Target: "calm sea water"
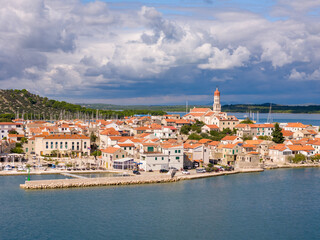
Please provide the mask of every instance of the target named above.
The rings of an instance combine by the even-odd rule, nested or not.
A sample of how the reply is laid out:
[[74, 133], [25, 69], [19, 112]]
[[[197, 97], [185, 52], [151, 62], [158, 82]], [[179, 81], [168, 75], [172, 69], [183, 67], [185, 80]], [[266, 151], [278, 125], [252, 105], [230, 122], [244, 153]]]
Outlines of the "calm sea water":
[[[159, 184], [122, 187], [104, 187], [77, 189], [26, 191], [19, 189], [19, 184], [24, 182], [25, 176], [0, 177], [0, 236], [0, 240], [15, 239], [144, 239], [257, 239], [320, 239], [320, 202], [320, 169], [298, 169], [275, 170], [252, 174], [242, 174], [187, 181], [172, 184]], [[60, 176], [32, 176], [33, 179], [46, 178], [60, 178]]]
[[[273, 112], [272, 117], [273, 122], [284, 122], [282, 123], [291, 122], [300, 122], [304, 124], [310, 124], [314, 126], [320, 126], [320, 114], [296, 114], [278, 113], [274, 113]], [[259, 116], [259, 123], [266, 123], [268, 119], [268, 114], [266, 113], [260, 113]], [[244, 119], [246, 118], [248, 114], [246, 113], [228, 113], [228, 115], [233, 115], [240, 119]], [[175, 112], [176, 114], [180, 114], [180, 116], [186, 115], [185, 114], [185, 112]], [[254, 118], [254, 120], [258, 121], [257, 120], [257, 116], [255, 113]], [[173, 112], [169, 113], [167, 114], [173, 114]], [[253, 119], [253, 116], [251, 116], [251, 119]]]

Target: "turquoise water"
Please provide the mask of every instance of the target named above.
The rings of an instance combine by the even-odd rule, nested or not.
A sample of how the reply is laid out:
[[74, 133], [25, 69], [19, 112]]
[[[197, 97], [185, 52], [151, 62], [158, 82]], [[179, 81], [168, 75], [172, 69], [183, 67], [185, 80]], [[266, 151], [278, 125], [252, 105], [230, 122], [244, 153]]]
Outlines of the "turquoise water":
[[[1, 204], [0, 217], [0, 240], [13, 239], [229, 239], [320, 239], [320, 209], [319, 205], [320, 193], [320, 169], [305, 168], [307, 169], [291, 169], [266, 171], [262, 173], [242, 174], [195, 180], [176, 183], [144, 185], [124, 187], [104, 187], [77, 189], [27, 191], [19, 189], [19, 184], [24, 182], [25, 176], [0, 177], [0, 200]], [[33, 176], [33, 179], [48, 178], [60, 178], [60, 176]]]
[[[288, 122], [300, 122], [304, 124], [310, 124], [314, 126], [320, 126], [320, 114], [296, 114], [278, 113], [274, 113], [273, 112], [272, 117], [273, 122], [287, 123]], [[259, 116], [259, 123], [266, 123], [268, 119], [268, 113], [260, 113]], [[245, 119], [247, 114], [248, 113], [228, 113], [228, 115], [233, 115], [240, 119]], [[178, 112], [175, 114], [179, 114], [181, 116], [185, 115], [185, 112]], [[255, 112], [254, 119], [255, 120], [257, 120], [257, 116]], [[169, 114], [173, 114], [173, 112], [171, 113], [167, 113]], [[253, 119], [253, 116], [251, 116], [251, 119]]]

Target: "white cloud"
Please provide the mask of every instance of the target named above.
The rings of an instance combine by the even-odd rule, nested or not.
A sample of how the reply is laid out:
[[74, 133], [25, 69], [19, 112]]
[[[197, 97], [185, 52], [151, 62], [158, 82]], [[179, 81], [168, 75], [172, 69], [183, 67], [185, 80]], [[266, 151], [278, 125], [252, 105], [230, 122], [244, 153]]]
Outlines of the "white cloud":
[[[300, 71], [293, 69], [288, 78], [292, 80], [318, 80], [320, 76], [320, 69], [310, 73], [305, 69], [317, 69], [320, 64], [320, 29], [317, 15], [311, 20], [305, 13], [320, 5], [319, 1], [280, 0], [273, 10], [293, 12], [286, 20], [270, 21], [261, 15], [243, 10], [209, 9], [193, 8], [194, 16], [160, 14], [160, 9], [145, 6], [133, 9], [125, 5], [121, 10], [109, 7], [106, 3], [98, 1], [84, 4], [76, 0], [35, 0], [31, 1], [17, 0], [1, 1], [0, 10], [0, 81], [4, 88], [25, 87], [32, 91], [59, 96], [68, 93], [86, 94], [89, 87], [104, 88], [106, 93], [110, 93], [112, 89], [142, 83], [154, 83], [161, 82], [164, 87], [169, 80], [168, 76], [179, 76], [174, 78], [175, 83], [196, 82], [201, 74], [208, 72], [208, 81], [225, 79], [210, 73], [219, 70], [234, 70], [238, 68], [257, 65], [263, 63], [267, 66], [257, 68], [267, 74], [268, 70], [267, 64], [278, 70], [294, 63]], [[296, 11], [299, 15], [299, 20], [293, 16]], [[305, 64], [308, 68], [304, 69], [300, 63]], [[183, 8], [175, 7], [183, 12]], [[237, 81], [236, 77], [231, 81]]]
[[313, 73], [308, 74], [304, 72], [299, 72], [295, 69], [292, 69], [291, 74], [290, 73], [289, 78], [290, 80], [301, 81], [305, 80], [318, 81], [320, 80], [320, 68], [312, 72]]
[[228, 69], [236, 67], [240, 67], [244, 65], [244, 63], [248, 61], [250, 56], [250, 53], [247, 48], [240, 46], [232, 52], [231, 51], [227, 49], [219, 50], [218, 48], [214, 47], [212, 49], [212, 57], [209, 57], [208, 62], [207, 64], [199, 64], [198, 67], [202, 69]]

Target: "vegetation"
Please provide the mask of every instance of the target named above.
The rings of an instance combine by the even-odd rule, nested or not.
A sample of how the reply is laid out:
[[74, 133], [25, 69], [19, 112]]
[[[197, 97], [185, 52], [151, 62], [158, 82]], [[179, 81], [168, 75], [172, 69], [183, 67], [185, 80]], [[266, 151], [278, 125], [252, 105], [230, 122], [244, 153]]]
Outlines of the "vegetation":
[[202, 134], [193, 133], [189, 135], [188, 139], [194, 140], [209, 139], [213, 141], [219, 141], [223, 138], [228, 135], [230, 135], [234, 134], [234, 131], [233, 131], [228, 128], [227, 128], [220, 132], [218, 131], [210, 131], [210, 133], [200, 133]]
[[277, 122], [275, 125], [275, 127], [272, 133], [272, 141], [279, 144], [279, 143], [283, 143], [284, 141], [285, 140], [281, 131], [282, 130]]
[[272, 139], [272, 137], [268, 136], [259, 136], [258, 139], [263, 140], [267, 140], [271, 141]]
[[22, 146], [22, 144], [20, 143], [16, 143], [15, 147], [12, 149], [11, 148], [11, 153], [16, 153], [20, 154], [24, 153]]
[[316, 155], [311, 157], [311, 161], [315, 162], [319, 162], [320, 160], [320, 155]]
[[244, 124], [254, 124], [254, 122], [250, 120], [251, 119], [247, 117], [247, 118], [239, 123]]
[[91, 155], [95, 157], [100, 156], [102, 155], [100, 154], [102, 154], [100, 150], [95, 150], [94, 153], [93, 151]]
[[254, 138], [250, 135], [245, 135], [242, 139], [244, 140], [242, 141], [251, 140]]
[[11, 134], [17, 134], [19, 133], [15, 130], [9, 130], [8, 133]]
[[[201, 121], [196, 120], [196, 124], [195, 122], [194, 124], [190, 126], [191, 125], [186, 125], [181, 127], [181, 133], [187, 135], [191, 132], [190, 131], [198, 133], [201, 133], [201, 129], [205, 124]], [[193, 136], [195, 136], [194, 134]]]
[[68, 119], [84, 118], [88, 119], [98, 118], [111, 118], [115, 119], [122, 118], [126, 116], [141, 115], [163, 115], [167, 113], [160, 110], [136, 109], [130, 108], [122, 111], [110, 110], [99, 110], [87, 108], [76, 104], [71, 104], [64, 101], [49, 100], [47, 97], [41, 97], [38, 95], [33, 94], [24, 89], [20, 90], [14, 90], [0, 90], [0, 121], [3, 122], [11, 121], [17, 117], [27, 119], [41, 120]]
[[306, 160], [306, 158], [303, 154], [299, 153], [300, 154], [297, 154], [290, 160], [294, 163], [298, 163], [302, 162]]
[[91, 143], [95, 143], [97, 138], [97, 137], [94, 133], [93, 131], [90, 136], [90, 141]]

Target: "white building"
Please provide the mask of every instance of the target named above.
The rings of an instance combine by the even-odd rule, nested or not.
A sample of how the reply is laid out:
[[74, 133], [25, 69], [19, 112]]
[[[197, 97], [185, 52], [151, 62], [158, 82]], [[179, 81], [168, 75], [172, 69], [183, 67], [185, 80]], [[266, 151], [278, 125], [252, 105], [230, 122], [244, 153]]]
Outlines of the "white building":
[[140, 163], [142, 163], [141, 169], [142, 168], [147, 171], [152, 170], [168, 169], [172, 167], [176, 168], [179, 170], [183, 168], [184, 159], [183, 146], [181, 145], [171, 146], [173, 145], [169, 145], [165, 146], [162, 146], [162, 151], [160, 152], [144, 152], [144, 153], [140, 155]]
[[37, 156], [44, 155], [51, 155], [52, 151], [56, 151], [63, 156], [68, 155], [74, 152], [77, 156], [88, 155], [90, 154], [90, 138], [83, 135], [77, 135], [41, 135], [35, 136], [34, 145], [34, 151]]
[[10, 130], [14, 130], [18, 132], [18, 134], [24, 134], [23, 127], [24, 126], [20, 123], [6, 122], [0, 122], [0, 140], [4, 138], [4, 137], [7, 138]]

